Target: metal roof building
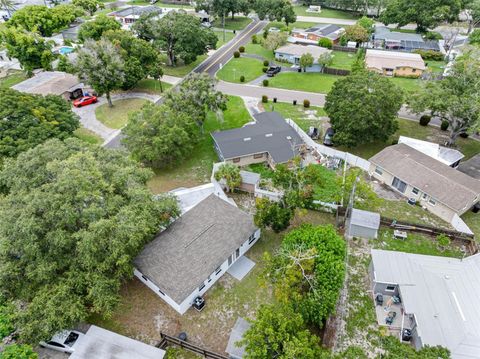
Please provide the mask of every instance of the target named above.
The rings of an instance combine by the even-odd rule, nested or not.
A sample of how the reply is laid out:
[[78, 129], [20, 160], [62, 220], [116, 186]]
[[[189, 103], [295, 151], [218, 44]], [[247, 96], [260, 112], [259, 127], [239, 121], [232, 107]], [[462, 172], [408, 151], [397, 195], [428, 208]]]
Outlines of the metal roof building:
[[380, 226], [380, 214], [378, 213], [362, 210], [353, 208], [351, 212], [350, 216], [347, 221], [347, 232], [350, 237], [357, 237], [369, 239], [377, 238], [378, 234], [378, 230]]
[[415, 340], [420, 346], [427, 345], [433, 346], [440, 345], [449, 349], [453, 359], [467, 359], [480, 358], [480, 307], [478, 301], [480, 297], [480, 254], [462, 259], [421, 255], [381, 250], [371, 250], [373, 283], [386, 283], [398, 286], [405, 313], [414, 316], [416, 324], [415, 328], [416, 334]]

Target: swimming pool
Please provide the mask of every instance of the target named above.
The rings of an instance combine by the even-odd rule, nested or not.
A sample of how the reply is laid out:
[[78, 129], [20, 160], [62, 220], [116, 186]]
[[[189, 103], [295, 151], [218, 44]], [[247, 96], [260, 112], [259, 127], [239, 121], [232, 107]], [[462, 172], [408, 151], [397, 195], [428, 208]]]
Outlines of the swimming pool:
[[63, 46], [58, 49], [59, 54], [64, 55], [72, 52], [73, 50], [74, 52], [74, 48], [72, 47], [67, 46]]

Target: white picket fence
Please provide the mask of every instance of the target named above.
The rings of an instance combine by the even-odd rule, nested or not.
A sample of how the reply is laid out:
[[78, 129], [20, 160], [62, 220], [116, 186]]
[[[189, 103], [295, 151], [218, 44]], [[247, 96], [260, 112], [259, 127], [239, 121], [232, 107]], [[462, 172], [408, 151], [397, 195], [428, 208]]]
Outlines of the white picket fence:
[[347, 152], [337, 150], [333, 148], [319, 144], [311, 139], [294, 121], [290, 119], [286, 119], [287, 123], [297, 132], [302, 139], [309, 147], [314, 148], [318, 152], [323, 155], [340, 159], [346, 162], [351, 166], [358, 167], [368, 172], [370, 166], [370, 162], [362, 158]]

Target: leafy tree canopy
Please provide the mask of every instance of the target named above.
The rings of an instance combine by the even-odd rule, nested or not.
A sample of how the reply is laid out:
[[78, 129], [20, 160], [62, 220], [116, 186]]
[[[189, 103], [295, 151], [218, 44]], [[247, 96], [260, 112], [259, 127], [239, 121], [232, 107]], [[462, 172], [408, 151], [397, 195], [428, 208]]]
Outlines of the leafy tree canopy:
[[31, 346], [28, 345], [13, 344], [6, 346], [2, 352], [0, 352], [0, 359], [38, 359], [38, 353], [34, 352]]
[[368, 33], [372, 33], [374, 29], [374, 27], [375, 21], [372, 19], [366, 16], [363, 16], [358, 20], [356, 24], [364, 28]]
[[73, 0], [72, 2], [75, 6], [79, 7], [88, 12], [91, 17], [95, 13], [98, 8], [104, 8], [104, 4], [101, 2], [97, 0]]
[[82, 15], [82, 11], [75, 6], [70, 4], [63, 4], [51, 8], [41, 5], [29, 5], [22, 8], [15, 12], [12, 17], [6, 24], [10, 27], [19, 27], [29, 31], [38, 31], [42, 36], [49, 37], [74, 21], [78, 16]]
[[215, 178], [217, 181], [224, 180], [227, 187], [227, 192], [231, 192], [240, 186], [242, 181], [239, 168], [233, 164], [229, 163], [223, 163], [218, 169], [215, 173]]
[[472, 31], [469, 36], [469, 43], [473, 45], [480, 45], [480, 29], [476, 29]]
[[263, 46], [267, 49], [272, 51], [286, 44], [288, 38], [288, 34], [285, 32], [269, 32], [266, 38], [263, 43]]
[[18, 314], [17, 324], [21, 340], [34, 344], [49, 337], [59, 330], [71, 327], [93, 313], [109, 316], [120, 298], [118, 292], [123, 279], [133, 276], [132, 260], [161, 227], [166, 225], [179, 214], [176, 200], [168, 195], [154, 200], [145, 183], [152, 175], [151, 171], [140, 167], [124, 153], [89, 145], [77, 139], [68, 139], [62, 142], [54, 138], [20, 155], [15, 159], [7, 159], [0, 174], [0, 183], [5, 193], [0, 205], [0, 289], [9, 299], [20, 300], [28, 305]]
[[349, 41], [353, 41], [359, 43], [367, 42], [369, 39], [369, 33], [367, 29], [366, 29], [362, 26], [358, 24], [354, 24], [356, 25], [347, 26], [344, 35], [348, 42]]
[[82, 24], [78, 33], [78, 37], [79, 41], [84, 42], [88, 39], [99, 40], [106, 31], [113, 30], [118, 30], [121, 28], [121, 24], [112, 17], [108, 16], [104, 14], [101, 14], [96, 16], [94, 20], [86, 22]]
[[304, 53], [300, 58], [300, 65], [303, 70], [306, 71], [306, 68], [312, 66], [314, 62], [314, 60], [313, 56], [309, 53]]
[[360, 71], [352, 74], [335, 82], [332, 89], [326, 98], [325, 110], [329, 116], [331, 124], [335, 132], [334, 140], [337, 144], [351, 147], [361, 144], [387, 140], [399, 128], [396, 120], [397, 114], [401, 107], [403, 100], [400, 89], [395, 86], [390, 80], [372, 72]]
[[242, 13], [246, 16], [250, 12], [251, 5], [249, 0], [201, 0], [196, 2], [196, 11], [204, 10], [209, 14], [221, 18], [230, 14], [234, 20], [235, 13]]
[[287, 26], [292, 23], [296, 22], [296, 15], [294, 11], [293, 6], [291, 2], [287, 0], [256, 0], [253, 4], [253, 8], [261, 20], [266, 19], [273, 21], [284, 21]]
[[13, 157], [51, 138], [55, 138], [64, 139], [72, 136], [75, 129], [79, 128], [79, 122], [77, 117], [72, 111], [69, 103], [59, 96], [51, 95], [43, 96], [23, 93], [10, 89], [0, 89], [0, 118], [4, 119], [0, 124], [0, 156]]

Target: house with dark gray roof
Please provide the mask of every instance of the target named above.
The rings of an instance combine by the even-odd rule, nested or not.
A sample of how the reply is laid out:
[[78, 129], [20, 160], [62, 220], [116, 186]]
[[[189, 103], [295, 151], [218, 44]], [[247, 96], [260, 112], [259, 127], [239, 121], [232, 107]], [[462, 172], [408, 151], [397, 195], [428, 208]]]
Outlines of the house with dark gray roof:
[[471, 177], [404, 143], [387, 147], [370, 158], [370, 167], [369, 172], [372, 176], [401, 194], [418, 202], [428, 210], [444, 220], [451, 223], [455, 215], [460, 216], [480, 201], [480, 181]]
[[138, 278], [174, 309], [181, 314], [185, 313], [192, 304], [196, 297], [201, 296], [242, 256], [247, 252], [260, 236], [260, 230], [254, 225], [252, 216], [244, 212], [233, 204], [215, 194], [211, 194], [184, 213], [152, 241], [146, 245], [142, 251], [134, 260], [134, 274]]
[[255, 121], [247, 124], [240, 128], [216, 132], [212, 132], [211, 135], [214, 141], [214, 146], [220, 160], [242, 166], [248, 165], [254, 163], [261, 163], [265, 162], [273, 167], [277, 164], [287, 162], [299, 154], [299, 150], [304, 143], [296, 131], [276, 112], [263, 112], [254, 116]]
[[307, 29], [300, 29], [294, 28], [291, 33], [291, 35], [288, 40], [289, 42], [305, 44], [311, 44], [318, 45], [318, 41], [323, 38], [331, 40], [334, 44], [338, 43], [341, 37], [345, 31], [345, 29], [337, 25], [331, 24], [319, 24]]
[[372, 40], [375, 48], [384, 48], [388, 50], [400, 50], [410, 52], [417, 50], [424, 50], [441, 51], [439, 43], [437, 40], [424, 40], [421, 35], [417, 34], [400, 32], [391, 30], [387, 27], [383, 26], [376, 26], [374, 34], [372, 36]]
[[[480, 254], [460, 259], [456, 258], [432, 256], [373, 249], [371, 253], [372, 261], [370, 268], [374, 298], [380, 293], [385, 299], [383, 303], [377, 303], [376, 308], [377, 317], [386, 315], [385, 308], [389, 311], [395, 311], [397, 315], [389, 326], [392, 331], [406, 329], [410, 332], [408, 336], [401, 335], [417, 349], [421, 348], [426, 345], [433, 346], [439, 345], [450, 350], [451, 359], [467, 359], [480, 358], [480, 308], [477, 301], [480, 296]], [[400, 303], [392, 304], [388, 298], [395, 295], [401, 299]], [[378, 323], [385, 326], [385, 321]]]

